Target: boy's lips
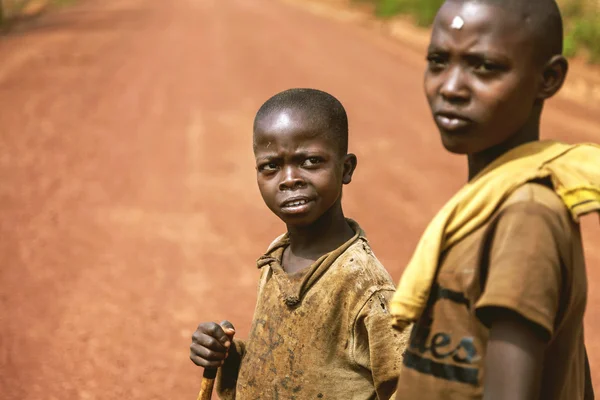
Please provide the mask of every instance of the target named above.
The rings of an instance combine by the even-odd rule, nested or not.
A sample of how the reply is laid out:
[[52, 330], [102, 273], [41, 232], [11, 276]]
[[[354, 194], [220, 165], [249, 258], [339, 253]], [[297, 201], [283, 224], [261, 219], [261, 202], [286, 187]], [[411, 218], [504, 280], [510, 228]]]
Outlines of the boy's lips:
[[302, 196], [297, 196], [284, 200], [280, 205], [281, 210], [287, 213], [292, 214], [301, 213], [306, 211], [310, 205], [312, 201], [310, 198]]
[[434, 116], [435, 120], [439, 127], [440, 127], [446, 131], [455, 131], [464, 129], [471, 125], [473, 121], [467, 117], [457, 113], [451, 112], [440, 111], [435, 113]]

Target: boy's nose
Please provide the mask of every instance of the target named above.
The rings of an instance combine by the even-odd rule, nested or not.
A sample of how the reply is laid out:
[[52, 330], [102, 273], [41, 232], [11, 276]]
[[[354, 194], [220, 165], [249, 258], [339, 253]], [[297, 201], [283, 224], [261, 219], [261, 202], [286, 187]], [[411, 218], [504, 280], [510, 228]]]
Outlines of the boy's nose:
[[463, 71], [458, 66], [449, 70], [440, 88], [440, 94], [444, 99], [450, 103], [457, 104], [466, 103], [469, 99], [470, 93], [464, 81]]
[[296, 189], [304, 186], [305, 182], [298, 170], [295, 168], [291, 166], [284, 168], [283, 180], [280, 182], [279, 189], [283, 191], [284, 190]]

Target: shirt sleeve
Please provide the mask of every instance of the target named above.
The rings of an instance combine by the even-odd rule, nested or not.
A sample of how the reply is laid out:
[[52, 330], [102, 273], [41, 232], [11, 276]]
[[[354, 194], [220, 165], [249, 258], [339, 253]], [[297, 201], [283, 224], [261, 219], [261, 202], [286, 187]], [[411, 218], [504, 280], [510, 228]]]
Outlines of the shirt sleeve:
[[371, 295], [359, 312], [354, 325], [354, 341], [353, 356], [357, 364], [369, 371], [376, 391], [378, 399], [390, 399], [396, 390], [397, 381], [402, 365], [403, 354], [407, 346], [410, 333], [408, 329], [401, 333], [393, 328], [388, 306], [394, 292], [393, 290], [381, 290]]
[[236, 389], [238, 376], [242, 360], [245, 354], [245, 344], [243, 340], [235, 339], [232, 341], [236, 351], [229, 355], [222, 367], [219, 368], [216, 379], [216, 390], [218, 395], [221, 400], [234, 400], [236, 396]]
[[482, 276], [483, 288], [481, 296], [475, 305], [477, 317], [488, 327], [493, 317], [493, 308], [502, 308], [515, 312], [541, 329], [548, 340], [553, 334], [563, 282], [563, 260], [569, 239], [568, 235], [569, 227], [565, 227], [559, 211], [535, 202], [519, 202], [506, 207], [499, 216], [490, 233], [487, 254], [483, 254], [483, 267]]

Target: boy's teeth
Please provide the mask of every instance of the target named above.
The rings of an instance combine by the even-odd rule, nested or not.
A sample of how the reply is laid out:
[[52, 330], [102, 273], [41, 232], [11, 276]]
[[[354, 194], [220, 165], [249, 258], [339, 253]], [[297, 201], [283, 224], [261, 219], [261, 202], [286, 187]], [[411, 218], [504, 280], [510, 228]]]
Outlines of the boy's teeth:
[[308, 201], [304, 200], [297, 200], [299, 201], [294, 201], [288, 204], [290, 206], [296, 206], [305, 204]]

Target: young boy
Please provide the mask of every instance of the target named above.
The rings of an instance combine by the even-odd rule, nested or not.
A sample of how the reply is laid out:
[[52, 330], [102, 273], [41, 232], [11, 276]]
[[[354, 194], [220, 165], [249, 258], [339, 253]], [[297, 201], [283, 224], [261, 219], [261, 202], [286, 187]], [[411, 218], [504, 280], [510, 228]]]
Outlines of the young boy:
[[581, 400], [593, 398], [584, 340], [583, 323], [587, 289], [586, 274], [578, 218], [585, 213], [600, 210], [600, 147], [593, 145], [571, 145], [539, 140], [540, 117], [544, 101], [559, 91], [567, 73], [567, 62], [562, 55], [562, 20], [554, 0], [447, 0], [438, 11], [433, 27], [424, 82], [426, 95], [446, 150], [468, 156], [469, 183], [451, 199], [430, 224], [406, 270], [390, 306], [397, 327], [402, 328], [415, 321], [395, 399]]
[[248, 341], [232, 340], [235, 330], [229, 322], [200, 324], [193, 336], [191, 359], [195, 364], [208, 368], [221, 367], [217, 382], [217, 391], [222, 399], [388, 399], [394, 392], [407, 338], [394, 330], [389, 323], [388, 302], [395, 289], [390, 277], [373, 253], [359, 224], [344, 217], [341, 204], [342, 186], [350, 183], [357, 164], [356, 156], [348, 153], [348, 123], [345, 110], [339, 101], [327, 93], [312, 89], [291, 89], [273, 96], [259, 109], [254, 122], [254, 149], [259, 190], [268, 208], [286, 224], [288, 232], [275, 240], [257, 263], [261, 271], [256, 308]]

